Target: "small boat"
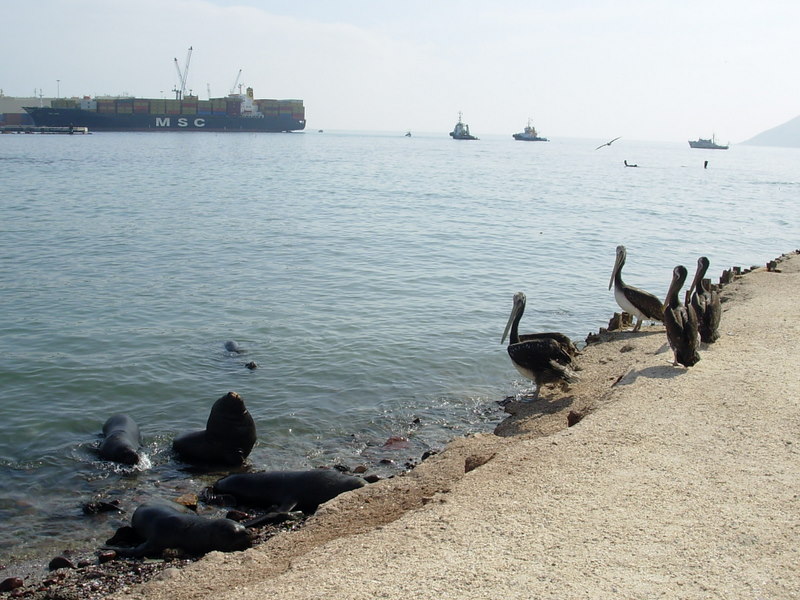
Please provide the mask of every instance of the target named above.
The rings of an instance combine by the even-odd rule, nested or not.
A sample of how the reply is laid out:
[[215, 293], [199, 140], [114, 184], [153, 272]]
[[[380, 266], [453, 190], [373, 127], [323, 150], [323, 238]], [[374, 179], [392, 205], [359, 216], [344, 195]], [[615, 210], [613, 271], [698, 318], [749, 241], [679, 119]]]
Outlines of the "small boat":
[[711, 139], [706, 139], [700, 138], [697, 140], [691, 140], [688, 142], [691, 148], [708, 149], [727, 149], [730, 147], [727, 145], [721, 145], [716, 143], [715, 137], [713, 134]]
[[458, 140], [477, 140], [478, 138], [470, 134], [469, 125], [462, 123], [462, 114], [463, 113], [459, 112], [459, 116], [457, 124], [454, 126], [454, 130], [449, 133], [452, 138]]
[[547, 138], [539, 136], [537, 130], [531, 125], [531, 121], [532, 120], [528, 119], [528, 123], [523, 132], [512, 134], [512, 136], [515, 140], [522, 141], [549, 141]]

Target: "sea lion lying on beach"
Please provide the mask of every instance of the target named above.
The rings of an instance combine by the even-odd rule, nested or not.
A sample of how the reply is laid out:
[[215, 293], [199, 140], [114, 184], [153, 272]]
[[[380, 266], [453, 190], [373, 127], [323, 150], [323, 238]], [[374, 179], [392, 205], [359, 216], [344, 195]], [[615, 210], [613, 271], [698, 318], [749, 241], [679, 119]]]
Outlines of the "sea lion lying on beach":
[[[252, 543], [251, 535], [244, 526], [231, 520], [222, 518], [209, 518], [200, 516], [184, 506], [166, 500], [154, 500], [138, 506], [131, 519], [131, 528], [134, 532], [118, 530], [117, 534], [106, 542], [106, 548], [115, 550], [119, 556], [138, 557], [150, 556], [157, 557], [166, 549], [177, 549], [189, 554], [197, 556], [213, 551], [231, 552], [249, 548]], [[141, 543], [131, 549], [112, 545], [118, 543], [120, 539]]]
[[213, 486], [214, 493], [232, 496], [240, 504], [253, 507], [267, 509], [272, 512], [245, 523], [249, 528], [269, 520], [277, 514], [285, 514], [296, 509], [306, 514], [314, 513], [319, 505], [347, 491], [353, 490], [364, 486], [366, 482], [361, 478], [326, 469], [316, 469], [305, 471], [277, 471], [233, 474], [219, 480]]
[[173, 440], [173, 448], [183, 461], [195, 464], [206, 464], [241, 465], [245, 460], [254, 446], [256, 439], [255, 424], [241, 397], [236, 392], [230, 392], [214, 402], [204, 430], [182, 434]]
[[132, 418], [125, 414], [116, 414], [109, 418], [103, 426], [104, 439], [101, 443], [98, 450], [99, 456], [104, 459], [129, 465], [134, 465], [138, 463], [139, 459], [138, 451], [141, 445], [141, 438], [138, 426]]

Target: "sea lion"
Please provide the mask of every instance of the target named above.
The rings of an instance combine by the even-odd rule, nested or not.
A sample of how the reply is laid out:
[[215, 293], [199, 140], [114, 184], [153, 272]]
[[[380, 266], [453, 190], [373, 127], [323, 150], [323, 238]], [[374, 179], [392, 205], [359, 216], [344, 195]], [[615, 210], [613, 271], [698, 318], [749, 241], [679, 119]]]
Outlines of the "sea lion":
[[101, 443], [98, 450], [100, 457], [104, 459], [129, 465], [136, 465], [139, 460], [138, 450], [141, 445], [141, 438], [138, 426], [132, 418], [125, 414], [116, 414], [109, 418], [103, 426], [104, 439]]
[[225, 342], [224, 346], [226, 351], [233, 353], [238, 354], [244, 353], [244, 351], [236, 341], [230, 340]]
[[252, 543], [251, 535], [244, 526], [231, 520], [223, 518], [210, 518], [199, 516], [186, 507], [173, 502], [157, 499], [141, 505], [136, 509], [131, 519], [131, 527], [134, 531], [136, 540], [144, 540], [132, 549], [112, 545], [128, 535], [118, 533], [106, 542], [106, 548], [115, 550], [120, 556], [138, 557], [151, 556], [158, 557], [166, 549], [177, 549], [189, 554], [197, 556], [213, 551], [231, 552], [249, 548]]
[[[213, 492], [233, 496], [239, 504], [266, 509], [282, 514], [295, 510], [308, 514], [315, 512], [318, 506], [344, 492], [363, 487], [366, 482], [361, 478], [326, 469], [317, 469], [305, 471], [278, 471], [232, 474], [217, 481], [213, 487]], [[255, 526], [258, 520], [247, 522], [247, 526]]]
[[186, 433], [173, 439], [173, 448], [183, 461], [196, 464], [210, 464], [241, 465], [247, 457], [255, 444], [256, 438], [255, 424], [241, 397], [236, 392], [230, 392], [215, 402], [210, 411], [205, 430]]

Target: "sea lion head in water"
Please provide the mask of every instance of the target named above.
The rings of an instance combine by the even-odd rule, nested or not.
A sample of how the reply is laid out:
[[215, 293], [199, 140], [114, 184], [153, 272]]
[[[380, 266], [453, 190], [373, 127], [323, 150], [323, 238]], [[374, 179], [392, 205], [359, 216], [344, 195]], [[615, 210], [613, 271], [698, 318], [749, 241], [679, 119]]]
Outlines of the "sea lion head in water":
[[173, 448], [183, 461], [197, 464], [210, 464], [241, 465], [250, 453], [256, 441], [255, 424], [241, 397], [236, 392], [230, 392], [217, 400], [212, 407], [205, 430], [182, 434], [173, 440]]
[[[136, 557], [151, 556], [158, 557], [166, 549], [177, 549], [192, 555], [198, 556], [213, 551], [231, 552], [247, 549], [252, 545], [252, 537], [244, 526], [231, 520], [222, 518], [209, 518], [200, 516], [184, 506], [164, 500], [154, 500], [139, 506], [132, 515], [131, 524], [136, 542], [141, 541], [138, 546], [131, 548], [123, 548], [115, 546], [106, 546], [114, 549], [119, 555]], [[118, 536], [122, 537], [119, 531], [107, 544], [117, 543]]]
[[235, 340], [230, 340], [225, 342], [224, 346], [226, 351], [237, 354], [241, 354], [245, 352], [241, 347]]
[[136, 465], [139, 461], [138, 449], [141, 445], [141, 438], [138, 426], [132, 418], [125, 414], [116, 414], [109, 418], [103, 426], [104, 439], [101, 443], [98, 450], [99, 456], [103, 459], [130, 465]]

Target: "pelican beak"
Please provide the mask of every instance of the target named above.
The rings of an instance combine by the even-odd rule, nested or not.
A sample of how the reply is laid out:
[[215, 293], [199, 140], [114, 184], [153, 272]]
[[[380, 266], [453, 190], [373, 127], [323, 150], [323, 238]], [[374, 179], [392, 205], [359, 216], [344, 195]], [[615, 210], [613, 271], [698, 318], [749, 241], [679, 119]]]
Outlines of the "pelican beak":
[[619, 251], [617, 255], [615, 262], [611, 275], [608, 288], [610, 290], [613, 285], [615, 277], [619, 268], [620, 268], [620, 264], [621, 260]]
[[514, 300], [512, 310], [506, 325], [501, 339], [501, 343], [504, 343], [508, 335], [512, 325], [519, 312], [524, 305], [524, 294], [520, 292], [514, 295]]
[[687, 292], [687, 297], [691, 297], [691, 292], [696, 289], [699, 289], [699, 279], [702, 275], [701, 271], [702, 270], [698, 269], [689, 288]]
[[501, 344], [504, 343], [508, 335], [517, 312], [517, 307], [515, 305], [508, 320], [503, 333], [501, 340]]

